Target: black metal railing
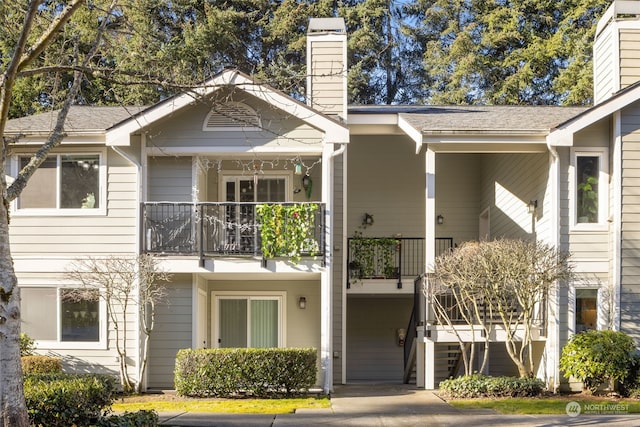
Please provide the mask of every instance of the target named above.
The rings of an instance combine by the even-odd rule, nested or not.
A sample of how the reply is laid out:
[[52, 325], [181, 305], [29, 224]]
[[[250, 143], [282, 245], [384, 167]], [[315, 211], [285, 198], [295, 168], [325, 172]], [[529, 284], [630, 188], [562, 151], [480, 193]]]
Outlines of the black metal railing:
[[[427, 289], [428, 299], [430, 306], [428, 322], [435, 325], [444, 324], [462, 325], [471, 323], [478, 324], [503, 324], [500, 312], [509, 318], [516, 320], [521, 314], [521, 310], [516, 301], [511, 302], [507, 301], [501, 301], [499, 305], [494, 301], [480, 300], [475, 304], [469, 298], [458, 294], [457, 297], [451, 292], [434, 292], [433, 289]], [[546, 298], [544, 296], [535, 309], [533, 324], [542, 327], [541, 334], [546, 336]], [[460, 302], [464, 297], [464, 303]]]
[[[347, 286], [349, 288], [352, 282], [364, 279], [397, 279], [398, 287], [402, 287], [402, 277], [416, 277], [425, 272], [425, 239], [416, 237], [393, 237], [389, 238], [375, 237], [354, 237], [348, 239], [348, 252], [347, 265], [349, 270]], [[453, 248], [453, 238], [435, 238], [435, 257]]]
[[[263, 256], [261, 233], [263, 225], [256, 211], [257, 207], [266, 203], [217, 203], [213, 202], [195, 203], [148, 202], [142, 204], [142, 251], [146, 253], [166, 255], [198, 255], [202, 257], [217, 256]], [[307, 228], [307, 243], [299, 255], [304, 256], [324, 256], [325, 244], [325, 209], [324, 204], [314, 202], [315, 208]], [[286, 236], [288, 225], [294, 223], [285, 215], [281, 219], [277, 233]], [[267, 205], [280, 205], [287, 206], [312, 205], [308, 203], [270, 203]]]

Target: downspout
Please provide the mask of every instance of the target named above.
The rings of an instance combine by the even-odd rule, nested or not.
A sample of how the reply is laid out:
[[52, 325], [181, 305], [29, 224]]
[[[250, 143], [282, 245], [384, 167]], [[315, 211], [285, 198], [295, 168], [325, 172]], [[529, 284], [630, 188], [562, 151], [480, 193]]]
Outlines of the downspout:
[[[560, 241], [560, 236], [559, 219], [560, 221], [559, 196], [560, 192], [558, 187], [559, 183], [559, 155], [555, 146], [552, 145], [549, 137], [547, 137], [547, 147], [549, 151], [552, 162], [551, 190], [552, 194], [551, 200], [552, 204], [551, 210], [552, 216], [550, 223], [550, 243], [553, 247], [557, 248]], [[558, 318], [560, 311], [560, 298], [558, 286], [556, 288], [554, 302], [547, 302], [547, 310], [553, 308], [553, 312], [555, 316], [553, 327], [553, 336], [552, 343], [553, 345], [551, 361], [547, 367], [547, 376], [550, 365], [552, 372], [551, 378], [554, 392], [557, 392], [560, 382], [559, 366], [560, 350], [560, 323]], [[547, 324], [551, 316], [547, 314]]]
[[[111, 146], [114, 152], [118, 154], [136, 168], [136, 214], [135, 227], [136, 231], [135, 256], [139, 256], [141, 249], [141, 199], [141, 178], [142, 166], [132, 157], [116, 146]], [[141, 357], [141, 350], [140, 343], [141, 339], [140, 332], [140, 317], [139, 315], [135, 317], [134, 323], [138, 337], [135, 344], [136, 358], [136, 377], [138, 376], [142, 362]], [[138, 382], [142, 382], [144, 386], [147, 382], [145, 371], [145, 378], [137, 378]]]
[[[321, 334], [322, 338], [321, 363], [321, 367], [324, 371], [323, 388], [324, 392], [328, 394], [333, 390], [333, 335], [332, 331], [333, 327], [333, 312], [332, 308], [333, 294], [333, 253], [334, 229], [331, 222], [327, 235], [325, 245], [325, 255], [326, 263], [325, 280], [324, 284], [321, 288], [321, 299], [323, 302]], [[323, 156], [327, 161], [324, 167], [323, 175], [326, 174], [327, 184], [327, 188], [323, 188], [324, 195], [323, 199], [326, 200], [327, 206], [326, 213], [328, 213], [327, 222], [334, 220], [333, 210], [334, 204], [333, 200], [334, 194], [333, 187], [334, 183], [333, 176], [334, 161], [335, 157], [343, 153], [346, 147], [345, 143], [341, 145], [338, 150], [331, 151], [330, 153], [325, 152]], [[326, 145], [325, 150], [330, 148]]]
[[[341, 290], [341, 298], [343, 302], [341, 313], [341, 324], [342, 336], [340, 352], [341, 373], [342, 371], [341, 380], [342, 385], [346, 383], [346, 341], [344, 338], [346, 335], [346, 301], [347, 297], [345, 284], [347, 280], [347, 276], [348, 272], [346, 263], [348, 248], [346, 223], [347, 225], [347, 195], [346, 188], [347, 184], [346, 165], [346, 153], [343, 162], [343, 175], [342, 209], [342, 234], [341, 238], [342, 256], [342, 276], [340, 284]], [[333, 162], [336, 157], [345, 153], [346, 148], [346, 144], [341, 144], [338, 149], [331, 153], [330, 158]], [[336, 166], [332, 165], [332, 169]]]

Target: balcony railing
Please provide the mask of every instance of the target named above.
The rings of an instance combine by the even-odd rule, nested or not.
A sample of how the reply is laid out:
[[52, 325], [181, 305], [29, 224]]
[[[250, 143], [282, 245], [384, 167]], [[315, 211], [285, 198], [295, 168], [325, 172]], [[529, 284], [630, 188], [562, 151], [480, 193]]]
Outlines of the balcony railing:
[[[166, 255], [198, 255], [202, 258], [213, 256], [263, 256], [261, 232], [263, 225], [255, 208], [266, 203], [190, 203], [150, 202], [142, 204], [142, 251], [146, 253]], [[323, 204], [314, 203], [315, 207], [309, 224], [305, 226], [308, 243], [299, 255], [304, 256], [324, 256], [325, 220], [325, 209]], [[279, 233], [286, 236], [294, 221], [286, 216], [281, 217]], [[268, 205], [299, 206], [312, 205], [308, 203], [268, 203]]]
[[[397, 238], [354, 237], [348, 239], [348, 256], [347, 263], [349, 271], [347, 285], [348, 289], [352, 282], [364, 279], [397, 279], [398, 288], [402, 288], [402, 277], [416, 277], [425, 272], [425, 238], [417, 238], [401, 237]], [[435, 257], [453, 248], [453, 238], [435, 238]]]

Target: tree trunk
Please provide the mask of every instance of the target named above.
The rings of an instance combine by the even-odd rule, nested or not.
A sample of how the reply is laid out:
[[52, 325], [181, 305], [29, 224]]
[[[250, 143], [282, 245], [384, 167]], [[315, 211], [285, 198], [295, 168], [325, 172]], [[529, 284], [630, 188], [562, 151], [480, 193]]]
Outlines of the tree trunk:
[[29, 425], [25, 400], [23, 390], [23, 380], [20, 353], [19, 337], [20, 333], [20, 298], [10, 250], [7, 204], [3, 203], [0, 206], [0, 409], [1, 413], [0, 422], [0, 427], [25, 427]]

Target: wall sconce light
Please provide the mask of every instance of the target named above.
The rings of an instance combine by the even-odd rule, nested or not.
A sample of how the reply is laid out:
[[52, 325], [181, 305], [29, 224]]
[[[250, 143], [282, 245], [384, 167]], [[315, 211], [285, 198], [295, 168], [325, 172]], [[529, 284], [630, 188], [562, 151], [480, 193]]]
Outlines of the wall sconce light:
[[306, 309], [306, 303], [307, 305], [306, 297], [302, 296], [301, 296], [298, 301], [298, 305], [300, 309]]
[[535, 213], [536, 207], [537, 209], [538, 204], [537, 200], [532, 200], [528, 203], [527, 208], [528, 206], [528, 213], [531, 214]]
[[363, 229], [373, 225], [374, 223], [374, 219], [372, 214], [366, 213], [363, 216], [361, 225]]
[[442, 225], [444, 223], [444, 219], [443, 215], [439, 214], [438, 214], [436, 218], [437, 220], [437, 224]]
[[295, 175], [302, 175], [302, 164], [298, 162], [294, 164], [294, 171]]

